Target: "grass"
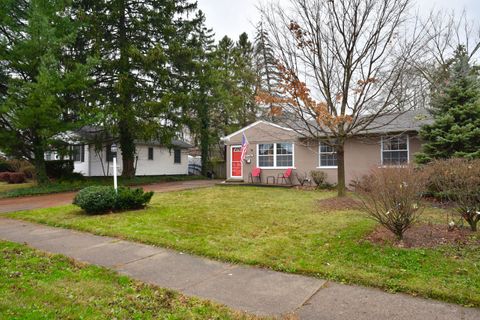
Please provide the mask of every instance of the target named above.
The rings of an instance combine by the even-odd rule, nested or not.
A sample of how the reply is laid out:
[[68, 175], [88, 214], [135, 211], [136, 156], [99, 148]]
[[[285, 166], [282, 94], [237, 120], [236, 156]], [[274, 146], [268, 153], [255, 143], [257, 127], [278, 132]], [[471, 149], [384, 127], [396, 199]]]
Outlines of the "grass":
[[[46, 185], [38, 185], [31, 183], [15, 185], [0, 185], [0, 198], [9, 198], [47, 194], [51, 194], [64, 192], [77, 191], [88, 186], [97, 185], [112, 185], [113, 183], [112, 177], [90, 177], [79, 180], [69, 180], [52, 182]], [[119, 185], [128, 186], [145, 185], [163, 182], [183, 181], [201, 179], [204, 177], [183, 175], [178, 175], [176, 176], [148, 176], [136, 177], [132, 179], [125, 179], [119, 176]]]
[[[359, 211], [348, 211], [322, 212], [316, 205], [317, 199], [335, 196], [333, 192], [310, 192], [295, 190], [246, 187], [214, 187], [212, 188], [160, 194], [155, 195], [149, 208], [145, 210], [100, 216], [87, 216], [77, 208], [70, 206], [9, 214], [9, 217], [23, 219], [137, 241], [176, 249], [221, 260], [262, 266], [281, 271], [306, 274], [347, 283], [353, 283], [424, 296], [475, 307], [480, 307], [480, 248], [446, 246], [434, 249], [405, 249], [392, 246], [376, 246], [362, 239], [377, 226]], [[444, 222], [444, 215], [437, 210], [429, 209], [424, 219], [435, 222]]]
[[0, 196], [2, 193], [11, 192], [14, 190], [25, 188], [29, 188], [34, 186], [34, 183], [28, 182], [30, 183], [14, 184], [9, 184], [5, 182], [0, 182]]
[[56, 255], [46, 255], [21, 245], [0, 241], [0, 319], [251, 319], [246, 316], [231, 311], [224, 307], [196, 299], [188, 298], [174, 292], [143, 284], [99, 267], [80, 265], [62, 256]]

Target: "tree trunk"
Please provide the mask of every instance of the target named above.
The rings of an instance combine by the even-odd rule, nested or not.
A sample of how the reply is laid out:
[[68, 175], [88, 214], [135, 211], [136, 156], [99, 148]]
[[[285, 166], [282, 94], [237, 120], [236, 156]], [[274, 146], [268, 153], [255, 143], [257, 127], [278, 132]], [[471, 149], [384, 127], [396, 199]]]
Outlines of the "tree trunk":
[[346, 191], [345, 170], [345, 164], [344, 147], [344, 143], [341, 143], [336, 147], [337, 157], [337, 194], [338, 197], [342, 197], [346, 196]]
[[210, 163], [209, 155], [210, 143], [210, 121], [208, 115], [208, 106], [204, 102], [201, 108], [199, 116], [201, 121], [200, 138], [200, 142], [202, 162], [202, 175], [207, 177]]
[[39, 139], [35, 139], [34, 156], [34, 163], [36, 174], [36, 179], [38, 183], [38, 184], [43, 185], [48, 183], [49, 181], [46, 171], [46, 167], [44, 155], [45, 154], [43, 146]]
[[123, 167], [122, 176], [129, 179], [135, 177], [135, 154], [136, 150], [134, 137], [132, 135], [130, 129], [128, 125], [128, 120], [126, 124], [125, 121], [121, 121], [119, 125], [120, 125], [120, 143], [122, 155], [122, 163]]
[[126, 5], [125, 1], [121, 1], [119, 16], [119, 45], [120, 49], [119, 70], [119, 96], [121, 111], [119, 114], [119, 124], [120, 144], [122, 152], [122, 159], [123, 169], [122, 176], [128, 178], [133, 178], [135, 175], [135, 139], [133, 134], [131, 125], [134, 120], [134, 115], [132, 111], [132, 104], [130, 91], [133, 85], [130, 73], [130, 66], [128, 52], [128, 43], [126, 27]]

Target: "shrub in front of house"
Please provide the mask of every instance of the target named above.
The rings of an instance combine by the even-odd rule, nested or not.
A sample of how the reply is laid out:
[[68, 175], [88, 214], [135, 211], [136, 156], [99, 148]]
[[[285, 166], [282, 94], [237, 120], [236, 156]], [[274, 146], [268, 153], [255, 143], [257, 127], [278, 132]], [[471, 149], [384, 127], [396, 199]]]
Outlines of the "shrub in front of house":
[[113, 187], [105, 186], [92, 186], [83, 189], [77, 193], [73, 203], [81, 208], [88, 214], [102, 214], [112, 212], [131, 210], [135, 210], [143, 208], [149, 203], [153, 195], [153, 192], [145, 192], [141, 189], [133, 189], [122, 187], [119, 188], [117, 193]]
[[9, 177], [11, 172], [0, 172], [0, 181], [5, 182], [9, 183], [7, 182], [9, 182]]
[[20, 172], [13, 172], [9, 174], [8, 183], [12, 184], [16, 184], [25, 183], [26, 181], [26, 177], [24, 173]]
[[405, 232], [417, 222], [423, 210], [422, 202], [421, 202], [425, 188], [426, 181], [424, 173], [411, 166], [399, 167], [379, 168], [374, 170], [369, 174], [360, 179], [356, 184], [355, 189], [361, 200], [363, 211], [367, 213], [369, 217], [376, 221], [395, 235], [398, 240], [402, 240]]
[[310, 175], [317, 188], [318, 189], [325, 188], [329, 188], [331, 185], [327, 183], [327, 175], [326, 173], [322, 171], [315, 170], [310, 172]]
[[468, 223], [472, 231], [476, 231], [480, 218], [480, 159], [471, 159], [473, 160], [455, 158], [446, 160], [435, 160], [426, 167], [426, 171], [428, 175], [428, 184], [431, 191], [439, 198], [448, 200], [454, 204], [455, 211]]
[[115, 210], [120, 211], [141, 209], [145, 207], [151, 200], [153, 196], [154, 192], [144, 192], [143, 189], [133, 189], [122, 187], [118, 189], [116, 201]]

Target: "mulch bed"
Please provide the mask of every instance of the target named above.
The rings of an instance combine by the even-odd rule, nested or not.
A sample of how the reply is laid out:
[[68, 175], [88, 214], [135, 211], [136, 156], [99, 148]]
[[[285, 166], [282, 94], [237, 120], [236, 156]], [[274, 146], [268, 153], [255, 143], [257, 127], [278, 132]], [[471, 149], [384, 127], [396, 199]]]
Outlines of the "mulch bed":
[[324, 199], [317, 201], [318, 209], [322, 211], [328, 212], [340, 210], [357, 210], [361, 208], [361, 202], [357, 200], [347, 197], [337, 198], [339, 197], [334, 197], [330, 198]]
[[400, 243], [391, 232], [381, 226], [377, 227], [372, 233], [367, 236], [365, 240], [375, 244], [385, 245], [386, 244], [394, 244], [400, 247], [411, 248], [433, 248], [444, 245], [480, 245], [480, 238], [477, 233], [475, 233], [466, 228], [454, 228], [452, 231], [448, 230], [447, 226], [432, 224], [420, 224], [413, 227], [405, 233], [404, 238]]

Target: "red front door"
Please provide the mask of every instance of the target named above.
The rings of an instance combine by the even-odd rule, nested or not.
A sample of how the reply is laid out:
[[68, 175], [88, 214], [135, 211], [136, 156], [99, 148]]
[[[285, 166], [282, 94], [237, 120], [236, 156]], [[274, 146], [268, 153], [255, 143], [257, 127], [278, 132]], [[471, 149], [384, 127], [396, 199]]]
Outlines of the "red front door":
[[241, 153], [241, 147], [239, 146], [237, 147], [231, 147], [231, 177], [234, 178], [242, 178], [243, 176], [242, 168]]

